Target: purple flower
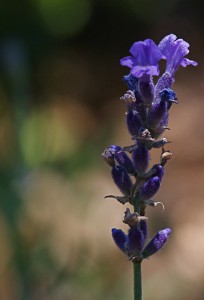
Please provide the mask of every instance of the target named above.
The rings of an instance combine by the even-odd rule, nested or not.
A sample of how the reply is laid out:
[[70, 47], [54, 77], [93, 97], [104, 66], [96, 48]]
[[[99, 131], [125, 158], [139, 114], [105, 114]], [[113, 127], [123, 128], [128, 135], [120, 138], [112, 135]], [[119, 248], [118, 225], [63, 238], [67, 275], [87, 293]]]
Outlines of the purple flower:
[[140, 220], [138, 226], [134, 226], [130, 228], [127, 235], [120, 229], [112, 228], [112, 236], [114, 241], [121, 251], [127, 255], [131, 260], [135, 261], [135, 259], [140, 260], [140, 262], [143, 258], [147, 258], [154, 254], [161, 249], [168, 239], [172, 229], [167, 228], [160, 231], [154, 236], [148, 244], [144, 247], [147, 236], [147, 230], [146, 221]]
[[170, 34], [162, 39], [158, 46], [159, 49], [165, 57], [167, 61], [166, 70], [166, 72], [170, 73], [173, 77], [180, 65], [184, 67], [191, 65], [196, 66], [198, 62], [196, 62], [183, 57], [189, 53], [188, 47], [189, 49], [189, 44], [185, 41], [182, 39], [177, 39], [176, 35], [172, 34]]
[[132, 70], [130, 71], [133, 76], [137, 78], [141, 78], [143, 76], [151, 76], [155, 75], [158, 76], [159, 74], [159, 70], [158, 61], [163, 57], [162, 53], [158, 47], [154, 42], [154, 41], [150, 39], [147, 39], [144, 41], [135, 42], [132, 46], [129, 51], [132, 55], [132, 56], [125, 57], [120, 60], [121, 65], [129, 67]]

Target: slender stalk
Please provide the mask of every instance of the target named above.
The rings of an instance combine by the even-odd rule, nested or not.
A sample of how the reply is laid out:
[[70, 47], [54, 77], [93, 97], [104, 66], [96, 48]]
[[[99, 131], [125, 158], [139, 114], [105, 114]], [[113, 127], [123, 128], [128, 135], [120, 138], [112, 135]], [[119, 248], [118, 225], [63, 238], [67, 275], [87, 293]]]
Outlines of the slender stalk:
[[134, 212], [136, 212], [140, 214], [141, 202], [140, 196], [140, 192], [137, 192], [134, 199], [133, 198], [134, 204], [133, 202], [134, 208]]
[[141, 267], [141, 262], [135, 262], [133, 263], [134, 271], [134, 300], [142, 300], [142, 284]]
[[[142, 281], [141, 266], [141, 262], [133, 262], [134, 270], [134, 300], [142, 300]], [[134, 211], [139, 213], [140, 215], [141, 201], [140, 196], [140, 192], [138, 192], [135, 197], [134, 200]]]

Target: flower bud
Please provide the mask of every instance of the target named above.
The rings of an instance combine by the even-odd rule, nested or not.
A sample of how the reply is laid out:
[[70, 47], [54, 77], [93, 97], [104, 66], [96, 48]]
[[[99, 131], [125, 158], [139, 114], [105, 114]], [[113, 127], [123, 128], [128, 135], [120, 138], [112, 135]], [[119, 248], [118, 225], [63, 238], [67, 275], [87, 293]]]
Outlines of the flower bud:
[[163, 89], [160, 93], [160, 96], [162, 101], [166, 101], [167, 103], [167, 109], [169, 110], [172, 104], [172, 103], [176, 103], [177, 104], [178, 102], [176, 97], [176, 93], [172, 90], [168, 88]]
[[117, 151], [119, 152], [115, 152], [115, 158], [117, 162], [118, 162], [120, 166], [124, 168], [128, 173], [134, 175], [135, 173], [135, 169], [133, 163], [126, 153], [123, 151]]
[[114, 241], [119, 248], [122, 252], [126, 253], [125, 242], [126, 244], [126, 236], [124, 232], [120, 229], [113, 228], [112, 231], [112, 236], [114, 240]]
[[119, 166], [114, 166], [112, 169], [112, 176], [115, 183], [120, 190], [124, 195], [130, 195], [131, 191], [132, 183], [130, 178], [128, 174], [125, 169]]
[[145, 241], [142, 231], [136, 227], [132, 227], [131, 229], [130, 227], [128, 234], [126, 243], [126, 247], [129, 255], [134, 256], [138, 256], [141, 252], [143, 248]]
[[133, 161], [137, 175], [139, 176], [143, 176], [148, 166], [149, 160], [149, 153], [148, 149], [144, 146], [140, 144], [138, 144], [138, 147], [134, 150], [133, 151], [132, 155]]
[[142, 127], [142, 122], [138, 112], [135, 110], [130, 110], [132, 111], [128, 111], [126, 115], [126, 119], [127, 125], [129, 131], [132, 136], [137, 136], [141, 127]]
[[166, 228], [166, 229], [159, 231], [154, 237], [147, 245], [143, 251], [142, 254], [143, 258], [147, 258], [157, 252], [161, 249], [168, 239], [171, 232], [171, 230], [170, 228]]
[[159, 164], [155, 164], [150, 171], [154, 172], [154, 176], [158, 176], [161, 180], [163, 178], [164, 174], [164, 170], [163, 166]]
[[137, 88], [138, 79], [135, 77], [130, 73], [129, 75], [125, 75], [123, 78], [123, 80], [127, 85], [129, 90], [135, 91]]
[[143, 185], [141, 189], [141, 198], [143, 201], [151, 199], [157, 192], [159, 189], [161, 182], [161, 178], [157, 177], [159, 176], [155, 176], [153, 177], [148, 179]]

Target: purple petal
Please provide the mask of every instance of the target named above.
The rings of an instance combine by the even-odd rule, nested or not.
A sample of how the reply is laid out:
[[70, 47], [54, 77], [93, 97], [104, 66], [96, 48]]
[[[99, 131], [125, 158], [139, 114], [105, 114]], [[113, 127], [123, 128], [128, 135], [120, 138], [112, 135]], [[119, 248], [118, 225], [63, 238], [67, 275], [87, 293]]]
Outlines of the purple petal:
[[139, 78], [145, 75], [153, 76], [154, 75], [159, 75], [159, 71], [158, 62], [162, 57], [163, 59], [163, 55], [157, 45], [150, 39], [145, 39], [147, 40], [143, 41], [136, 42], [132, 45], [130, 49], [130, 54], [131, 52], [132, 56], [133, 57], [129, 56], [121, 59], [120, 61], [121, 65], [126, 66], [128, 66], [131, 70], [131, 74], [136, 77]]
[[153, 65], [155, 66], [159, 63], [158, 62], [162, 57], [163, 56], [157, 45], [155, 44], [153, 40], [149, 39], [146, 39], [144, 42], [140, 41], [133, 44], [130, 49], [130, 53], [133, 55], [137, 63], [138, 64], [142, 66], [151, 65], [149, 66]]
[[158, 65], [156, 66], [143, 66], [135, 65], [137, 66], [133, 66], [131, 70], [131, 74], [136, 77], [139, 78], [145, 75], [154, 76], [152, 75], [158, 76], [159, 74], [159, 69]]
[[112, 236], [114, 240], [114, 241], [119, 248], [119, 249], [125, 253], [126, 253], [125, 242], [126, 244], [126, 236], [124, 232], [120, 229], [113, 228], [112, 231]]
[[177, 39], [176, 35], [172, 34], [170, 34], [162, 39], [158, 46], [160, 50], [167, 60], [166, 72], [170, 73], [173, 77], [177, 70], [180, 65], [182, 66], [186, 66], [190, 64], [191, 64], [195, 66], [198, 64], [195, 62], [190, 60], [184, 59], [184, 55], [185, 57], [189, 52], [189, 44], [185, 41], [182, 39]]
[[166, 228], [166, 229], [159, 231], [154, 237], [147, 245], [145, 248], [142, 253], [144, 259], [152, 255], [157, 252], [161, 249], [168, 239], [171, 232], [171, 230], [170, 228]]
[[188, 66], [189, 65], [197, 66], [198, 64], [198, 63], [192, 60], [186, 59], [188, 58], [183, 58], [181, 62], [181, 66], [184, 67]]
[[126, 57], [125, 57], [121, 59], [120, 58], [120, 63], [121, 65], [126, 66], [130, 68], [132, 68], [133, 67], [135, 63], [135, 59], [130, 56]]

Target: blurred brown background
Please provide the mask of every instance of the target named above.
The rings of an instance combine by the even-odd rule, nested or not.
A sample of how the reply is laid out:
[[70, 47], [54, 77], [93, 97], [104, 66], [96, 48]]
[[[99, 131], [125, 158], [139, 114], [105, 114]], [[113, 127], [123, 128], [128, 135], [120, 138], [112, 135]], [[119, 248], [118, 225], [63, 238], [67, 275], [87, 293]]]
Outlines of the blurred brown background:
[[[167, 246], [159, 253], [143, 263], [143, 280], [144, 300], [204, 300], [204, 200], [204, 142], [203, 65], [202, 55], [204, 40], [202, 4], [201, 0], [154, 0], [120, 0], [26, 0], [2, 0], [0, 4], [0, 300], [95, 300], [132, 299], [132, 266], [113, 243], [110, 232], [112, 227], [125, 228], [122, 223], [124, 208], [113, 200], [104, 199], [105, 194], [119, 194], [111, 179], [110, 171], [101, 158], [101, 153], [109, 144], [127, 145], [131, 142], [125, 126], [124, 107], [119, 99], [127, 89], [121, 79], [129, 71], [119, 65], [119, 59], [127, 55], [130, 47], [134, 41], [152, 38], [157, 44], [166, 34], [173, 33], [191, 43], [189, 58], [199, 62], [199, 67], [178, 70], [174, 87], [180, 101], [179, 105], [172, 106], [170, 124], [171, 130], [165, 134], [173, 143], [168, 146], [175, 156], [167, 166], [165, 178], [156, 199], [164, 203], [165, 209], [163, 213], [160, 207], [148, 210], [149, 224], [149, 236], [168, 225], [174, 230]], [[160, 152], [152, 153], [152, 163], [158, 162]]]

